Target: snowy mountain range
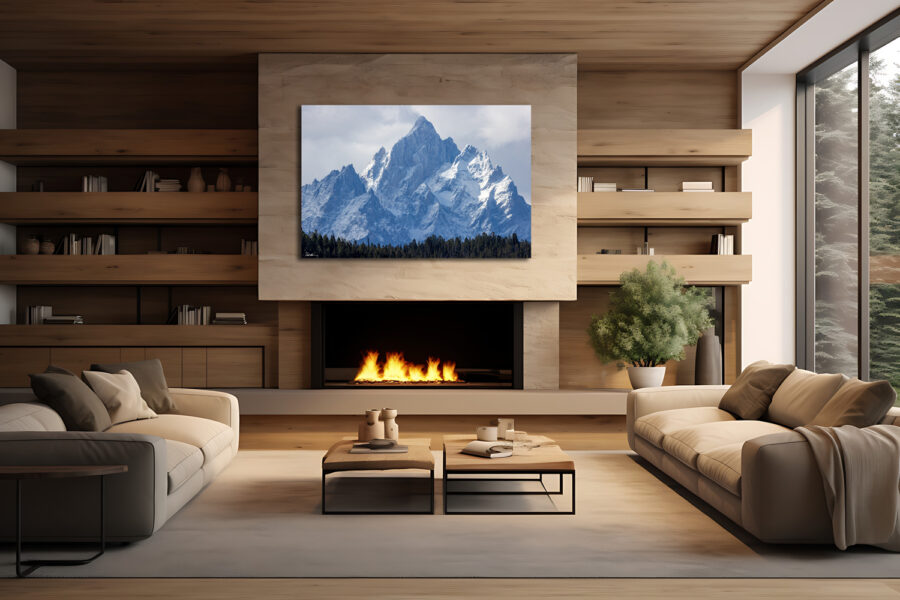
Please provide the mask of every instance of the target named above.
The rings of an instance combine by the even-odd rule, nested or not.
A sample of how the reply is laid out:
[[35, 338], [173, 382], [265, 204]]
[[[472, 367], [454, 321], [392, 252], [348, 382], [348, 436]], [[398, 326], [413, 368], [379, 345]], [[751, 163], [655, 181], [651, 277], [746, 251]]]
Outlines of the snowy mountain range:
[[467, 239], [487, 233], [507, 237], [515, 234], [520, 241], [531, 241], [531, 207], [518, 192], [514, 182], [485, 152], [470, 145], [460, 149], [451, 138], [441, 138], [430, 121], [420, 115], [410, 130], [389, 149], [379, 148], [361, 175], [349, 164], [301, 187], [301, 229], [305, 235], [316, 233], [348, 241], [400, 247], [413, 241], [421, 242], [430, 236]]

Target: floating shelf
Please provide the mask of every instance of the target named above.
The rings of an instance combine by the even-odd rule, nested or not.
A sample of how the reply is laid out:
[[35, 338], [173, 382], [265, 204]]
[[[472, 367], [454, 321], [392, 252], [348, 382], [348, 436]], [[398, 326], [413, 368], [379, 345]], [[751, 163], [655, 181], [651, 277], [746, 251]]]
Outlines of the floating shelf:
[[722, 130], [718, 129], [583, 129], [578, 131], [578, 166], [691, 166], [704, 165], [727, 166], [740, 164], [751, 155], [752, 145], [751, 130], [735, 129]]
[[218, 285], [255, 285], [257, 281], [257, 256], [239, 255], [218, 255], [137, 254], [129, 255], [0, 255], [0, 283], [10, 284], [75, 285]]
[[121, 223], [196, 224], [250, 224], [257, 222], [258, 208], [258, 195], [254, 192], [191, 193], [187, 192], [107, 192], [103, 193], [79, 192], [9, 192], [0, 194], [0, 222], [11, 223], [28, 223], [117, 224]]
[[900, 284], [900, 255], [873, 255], [869, 257], [870, 269], [870, 284]]
[[35, 347], [120, 347], [125, 346], [142, 347], [201, 347], [230, 346], [266, 346], [273, 343], [277, 336], [277, 325], [210, 325], [206, 326], [184, 325], [86, 325], [0, 325], [0, 346]]
[[155, 164], [244, 164], [257, 162], [257, 130], [177, 129], [51, 129], [0, 129], [0, 160], [22, 166], [81, 164], [91, 165], [120, 164], [150, 165]]
[[658, 225], [735, 225], [748, 221], [752, 215], [752, 194], [748, 192], [714, 192], [710, 193], [672, 192], [580, 192], [578, 196], [578, 224], [582, 226], [627, 225], [651, 226]]
[[716, 286], [739, 285], [749, 283], [752, 277], [752, 257], [747, 255], [578, 255], [577, 281], [579, 285], [618, 285], [621, 273], [635, 268], [644, 269], [647, 263], [652, 260], [658, 262], [666, 261], [675, 268], [679, 275], [683, 276], [688, 284], [697, 285], [712, 285]]

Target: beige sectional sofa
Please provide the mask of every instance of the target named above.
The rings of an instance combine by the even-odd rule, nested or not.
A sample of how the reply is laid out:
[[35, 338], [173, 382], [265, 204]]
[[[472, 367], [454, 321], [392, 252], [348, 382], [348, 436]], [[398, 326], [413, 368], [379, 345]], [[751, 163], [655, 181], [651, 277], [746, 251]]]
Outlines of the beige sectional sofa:
[[[641, 389], [630, 392], [627, 401], [627, 432], [629, 445], [637, 453], [759, 539], [771, 543], [833, 543], [831, 518], [826, 505], [822, 479], [810, 447], [805, 438], [792, 428], [806, 423], [833, 395], [833, 381], [813, 380], [813, 373], [797, 370], [798, 386], [789, 378], [777, 391], [764, 420], [740, 420], [717, 407], [728, 386], [679, 386]], [[900, 408], [894, 407], [882, 422], [900, 426]]]
[[[156, 418], [116, 424], [102, 433], [67, 431], [60, 416], [45, 404], [17, 402], [0, 406], [0, 465], [44, 465], [123, 464], [128, 466], [128, 473], [108, 477], [106, 483], [106, 534], [109, 541], [134, 541], [150, 536], [221, 473], [237, 453], [239, 441], [239, 415], [237, 398], [230, 394], [213, 391], [170, 388], [169, 392], [177, 407], [177, 413], [161, 414]], [[23, 488], [23, 530], [27, 540], [39, 541], [75, 541], [96, 539], [98, 529], [98, 487], [95, 481], [74, 479], [70, 480], [26, 482]], [[0, 540], [14, 540], [15, 496], [13, 482], [0, 482]]]

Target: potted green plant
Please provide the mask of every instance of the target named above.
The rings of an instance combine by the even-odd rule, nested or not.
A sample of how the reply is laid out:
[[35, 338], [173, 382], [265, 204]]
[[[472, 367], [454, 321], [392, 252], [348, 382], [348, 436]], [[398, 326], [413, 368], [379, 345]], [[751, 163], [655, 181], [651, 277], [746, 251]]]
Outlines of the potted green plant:
[[704, 290], [684, 286], [684, 278], [677, 275], [673, 267], [664, 261], [660, 264], [651, 260], [644, 271], [634, 269], [620, 276], [620, 287], [611, 293], [609, 311], [601, 316], [593, 316], [588, 330], [591, 343], [598, 357], [604, 362], [623, 361], [630, 364], [628, 374], [633, 388], [661, 386], [665, 373], [665, 362], [684, 358], [684, 347], [696, 344], [701, 332], [712, 324], [708, 309], [710, 298]]

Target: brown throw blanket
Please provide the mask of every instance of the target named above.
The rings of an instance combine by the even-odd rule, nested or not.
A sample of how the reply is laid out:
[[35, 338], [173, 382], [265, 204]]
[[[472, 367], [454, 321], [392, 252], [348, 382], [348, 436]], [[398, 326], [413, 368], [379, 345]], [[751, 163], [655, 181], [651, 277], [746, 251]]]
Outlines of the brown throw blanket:
[[842, 550], [856, 544], [868, 544], [900, 553], [900, 427], [889, 425], [876, 425], [862, 429], [851, 426], [831, 427], [809, 426], [795, 429], [809, 441], [823, 479], [827, 506], [832, 516], [834, 544]]

